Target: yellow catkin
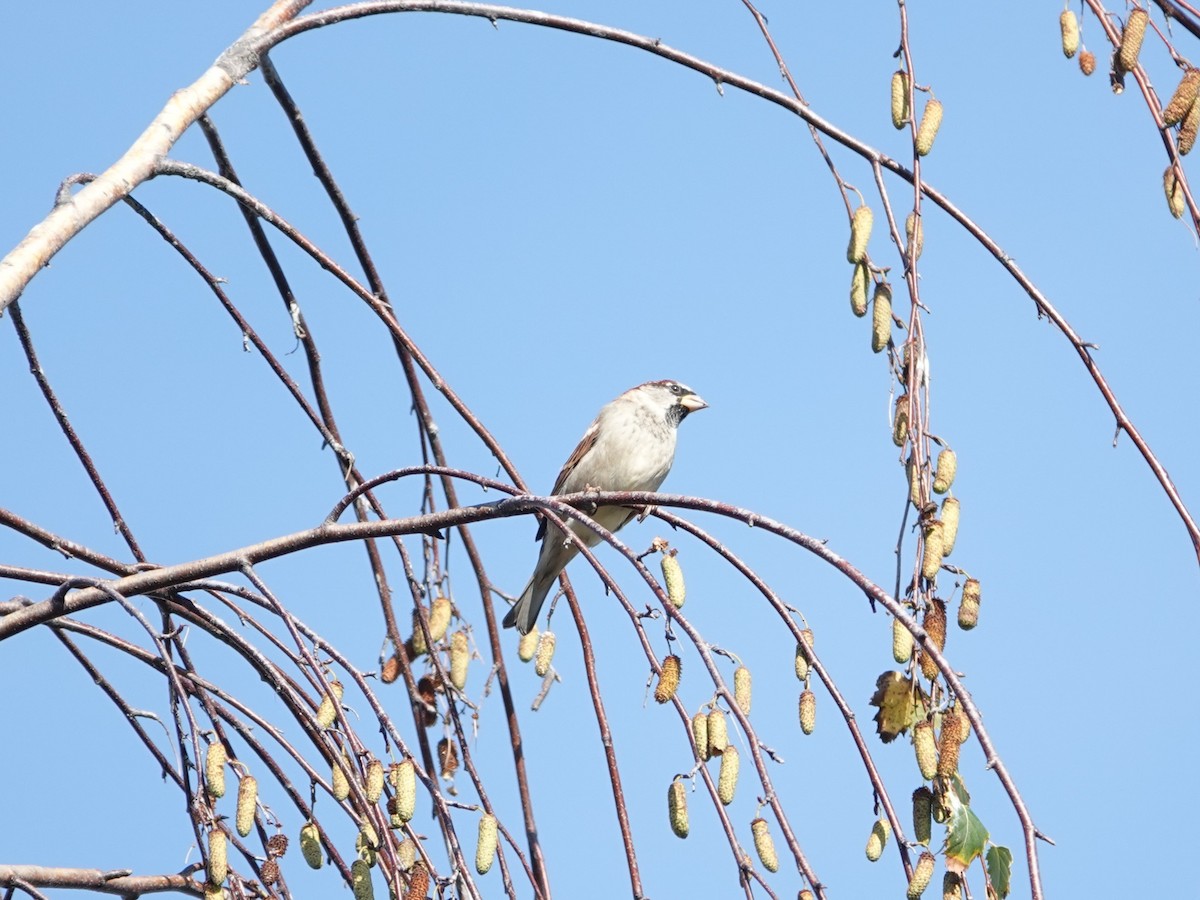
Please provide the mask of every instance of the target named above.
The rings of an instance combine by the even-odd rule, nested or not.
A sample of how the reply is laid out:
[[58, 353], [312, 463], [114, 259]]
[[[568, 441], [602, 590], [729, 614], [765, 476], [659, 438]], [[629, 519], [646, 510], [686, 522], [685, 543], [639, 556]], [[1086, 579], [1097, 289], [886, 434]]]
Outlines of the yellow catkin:
[[701, 711], [696, 713], [692, 719], [692, 734], [700, 761], [708, 760], [709, 756], [708, 715]]
[[403, 871], [407, 871], [411, 869], [416, 861], [416, 846], [414, 841], [409, 838], [405, 838], [399, 845], [396, 851], [397, 861], [400, 867]]
[[910, 454], [906, 462], [906, 474], [909, 486], [909, 497], [910, 501], [915, 507], [920, 508], [922, 503], [922, 480], [920, 471], [915, 463], [915, 454]]
[[208, 862], [208, 883], [215, 886], [223, 884], [228, 874], [228, 855], [226, 834], [221, 829], [214, 829], [209, 835]]
[[958, 722], [958, 731], [960, 744], [965, 743], [970, 737], [971, 731], [971, 727], [969, 719], [964, 711], [956, 705], [950, 709], [949, 715], [957, 716]]
[[1185, 117], [1179, 131], [1178, 138], [1178, 150], [1181, 155], [1188, 155], [1195, 145], [1198, 130], [1200, 130], [1200, 98], [1192, 103], [1192, 105]]
[[960, 504], [957, 498], [947, 496], [943, 501], [940, 515], [943, 526], [943, 556], [949, 556], [955, 545], [960, 518]]
[[908, 900], [918, 900], [928, 886], [934, 873], [935, 858], [930, 852], [926, 851], [921, 854], [909, 883], [906, 896]]
[[942, 724], [938, 742], [938, 753], [937, 774], [943, 778], [950, 778], [958, 771], [959, 752], [961, 745], [960, 717], [956, 714], [947, 714], [942, 717]]
[[1091, 51], [1083, 50], [1079, 56], [1079, 64], [1081, 72], [1085, 77], [1092, 75], [1095, 70], [1096, 64], [1094, 55]]
[[322, 697], [317, 714], [317, 723], [321, 729], [327, 729], [331, 727], [336, 719], [338, 708], [344, 692], [343, 684], [339, 681], [335, 680], [329, 683], [329, 693]]
[[1171, 98], [1162, 111], [1164, 125], [1171, 126], [1181, 123], [1192, 108], [1197, 97], [1200, 92], [1200, 69], [1190, 67], [1184, 73], [1179, 84]]
[[1186, 208], [1186, 199], [1182, 185], [1176, 176], [1174, 166], [1170, 164], [1164, 172], [1163, 180], [1164, 190], [1172, 217], [1181, 218]]
[[373, 900], [374, 896], [370, 867], [362, 859], [357, 859], [351, 865], [352, 889], [354, 900]]
[[928, 155], [931, 150], [943, 117], [943, 105], [934, 97], [928, 101], [923, 112], [917, 131], [915, 143], [915, 148], [918, 155], [923, 156]]
[[944, 875], [943, 882], [943, 900], [961, 900], [962, 894], [960, 876], [952, 872], [947, 871]]
[[1144, 39], [1149, 17], [1147, 11], [1139, 7], [1135, 7], [1130, 12], [1121, 35], [1118, 56], [1121, 69], [1125, 71], [1132, 71], [1138, 63], [1138, 58]]
[[869, 282], [869, 273], [865, 262], [860, 262], [854, 265], [850, 293], [850, 303], [853, 314], [860, 318], [865, 316], [868, 306], [867, 290]]
[[323, 863], [323, 853], [317, 826], [312, 822], [308, 822], [301, 828], [299, 841], [302, 855], [308, 865], [314, 869], [320, 869]]
[[238, 835], [245, 837], [249, 835], [254, 823], [257, 800], [257, 783], [254, 776], [246, 775], [240, 779], [236, 805], [235, 824]]
[[719, 798], [724, 805], [729, 805], [734, 797], [740, 765], [740, 760], [736, 746], [727, 745], [721, 755], [721, 762], [718, 777], [717, 793]]
[[686, 838], [690, 831], [687, 803], [686, 787], [681, 779], [677, 778], [672, 781], [668, 791], [668, 809], [670, 825], [674, 834], [681, 838]]
[[411, 658], [420, 657], [428, 652], [428, 645], [424, 631], [421, 626], [421, 611], [414, 608], [412, 612], [412, 634], [408, 643], [412, 650]]
[[894, 660], [898, 663], [907, 663], [911, 660], [914, 644], [913, 636], [906, 626], [898, 619], [893, 619], [892, 628], [892, 650]]
[[893, 420], [893, 441], [896, 447], [903, 447], [907, 440], [910, 420], [909, 395], [903, 394], [896, 398]]
[[686, 599], [686, 588], [680, 563], [674, 554], [663, 554], [661, 561], [661, 566], [665, 588], [669, 599], [672, 605], [677, 608], [682, 608]]
[[886, 819], [879, 819], [874, 822], [865, 850], [867, 859], [872, 862], [878, 861], [881, 857], [890, 833], [890, 825]]
[[361, 859], [371, 867], [375, 867], [379, 845], [378, 836], [373, 826], [368, 822], [364, 822], [356, 839], [356, 851]]
[[801, 693], [799, 700], [799, 719], [802, 731], [806, 735], [810, 735], [815, 731], [816, 711], [816, 704], [815, 695], [811, 690], [807, 689]]
[[751, 712], [752, 693], [752, 677], [749, 669], [740, 664], [734, 671], [734, 691], [735, 701], [745, 715]]
[[365, 794], [368, 801], [375, 804], [382, 796], [384, 784], [384, 771], [382, 762], [377, 759], [371, 759], [367, 766], [365, 782]]
[[928, 787], [922, 786], [914, 791], [912, 795], [912, 809], [914, 833], [915, 839], [918, 843], [928, 845], [931, 839], [932, 813], [933, 795]]
[[1060, 17], [1060, 22], [1062, 50], [1065, 57], [1073, 58], [1079, 47], [1080, 39], [1079, 23], [1076, 14], [1070, 10], [1065, 10]]
[[873, 213], [869, 206], [862, 204], [854, 211], [851, 221], [851, 232], [847, 252], [847, 261], [854, 264], [864, 261], [873, 224]]
[[534, 658], [540, 639], [540, 634], [536, 624], [529, 632], [521, 636], [518, 646], [518, 658], [523, 662], [528, 662]]
[[978, 623], [981, 595], [979, 580], [971, 578], [964, 583], [957, 619], [959, 627], [964, 630], [972, 630]]
[[211, 885], [206, 883], [204, 886], [204, 900], [226, 900], [228, 893], [220, 886]]
[[957, 469], [956, 455], [952, 449], [944, 448], [938, 453], [935, 476], [933, 484], [933, 492], [941, 494], [945, 494], [953, 484]]
[[556, 637], [554, 632], [548, 630], [543, 632], [537, 646], [535, 665], [535, 673], [540, 677], [545, 677], [550, 669], [556, 645]]
[[656, 701], [661, 704], [669, 702], [674, 696], [680, 682], [681, 670], [681, 659], [676, 655], [672, 654], [663, 659], [658, 684], [655, 691], [654, 697]]
[[[922, 622], [923, 627], [927, 634], [927, 642], [941, 651], [945, 648], [947, 626], [946, 609], [944, 601], [939, 598], [932, 598], [926, 608]], [[926, 678], [933, 679], [938, 674], [938, 670], [931, 656], [923, 651], [920, 656], [922, 671]]]
[[344, 755], [340, 762], [336, 760], [331, 769], [331, 783], [332, 795], [339, 803], [349, 797], [350, 788], [348, 776], [343, 766], [348, 769], [350, 765], [349, 758]]
[[224, 796], [226, 790], [225, 769], [228, 757], [225, 745], [218, 740], [208, 746], [206, 753], [205, 768], [205, 778], [208, 791], [213, 798], [219, 798]]
[[937, 772], [937, 746], [932, 724], [926, 720], [915, 724], [912, 732], [915, 755], [923, 777], [928, 780], [936, 776]]
[[944, 552], [944, 532], [942, 524], [939, 520], [932, 520], [923, 526], [924, 540], [921, 573], [924, 578], [931, 580], [936, 578], [940, 569]]
[[931, 809], [933, 821], [943, 825], [948, 821], [951, 810], [947, 798], [947, 794], [945, 790], [941, 790], [933, 793], [932, 810]]
[[779, 861], [767, 821], [759, 817], [752, 821], [751, 826], [755, 849], [764, 868], [771, 872], [777, 872], [779, 868]]
[[910, 118], [909, 98], [909, 79], [907, 73], [903, 70], [898, 70], [892, 74], [890, 105], [892, 123], [897, 130], [903, 128]]
[[414, 762], [410, 759], [406, 759], [392, 766], [389, 773], [389, 778], [395, 792], [395, 815], [400, 818], [403, 823], [411, 820], [415, 812], [416, 792], [416, 779]]
[[451, 636], [450, 647], [450, 680], [454, 687], [461, 691], [465, 689], [467, 678], [470, 653], [467, 635], [465, 631], [458, 630]]
[[[803, 681], [807, 679], [810, 666], [808, 653], [803, 642], [797, 642], [795, 658], [795, 673], [798, 680]], [[814, 637], [812, 629], [806, 628], [801, 630], [801, 635], [805, 640], [810, 648], [813, 646]]]
[[716, 757], [722, 754], [728, 745], [728, 732], [724, 714], [720, 709], [714, 709], [708, 714], [707, 731], [709, 757]]
[[475, 861], [476, 871], [481, 875], [486, 874], [490, 869], [496, 856], [498, 841], [498, 827], [495, 815], [485, 813], [481, 818], [479, 824], [477, 849]]
[[923, 224], [921, 218], [917, 216], [915, 212], [908, 212], [905, 223], [905, 231], [907, 244], [906, 249], [906, 256], [910, 251], [914, 254], [913, 259], [919, 259], [923, 251]]
[[445, 637], [451, 620], [452, 608], [450, 600], [440, 595], [434, 599], [429, 612], [429, 624], [430, 636], [434, 642], [439, 642]]
[[888, 344], [891, 336], [892, 314], [891, 299], [892, 295], [890, 286], [885, 282], [876, 283], [873, 298], [871, 347], [873, 352], [880, 353]]
[[799, 892], [797, 900], [815, 900], [815, 895], [810, 889], [804, 889]]

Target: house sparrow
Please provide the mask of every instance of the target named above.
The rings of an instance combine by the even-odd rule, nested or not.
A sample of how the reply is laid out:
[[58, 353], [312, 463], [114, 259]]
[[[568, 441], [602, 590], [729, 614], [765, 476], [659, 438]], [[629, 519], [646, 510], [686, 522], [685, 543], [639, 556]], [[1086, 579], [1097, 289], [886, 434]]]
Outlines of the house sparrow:
[[[672, 380], [648, 382], [628, 391], [602, 408], [561, 470], [551, 493], [558, 496], [592, 489], [604, 491], [656, 491], [673, 465], [678, 424], [690, 413], [707, 407], [706, 403], [688, 387]], [[515, 627], [523, 634], [530, 632], [556, 578], [579, 550], [556, 525], [547, 537], [548, 521], [542, 519], [536, 537], [543, 542], [532, 578], [503, 621], [504, 627]], [[610, 506], [597, 508], [592, 520], [610, 531], [617, 532], [639, 511], [628, 507]], [[601, 537], [580, 523], [572, 520], [567, 527], [589, 547], [596, 545]]]

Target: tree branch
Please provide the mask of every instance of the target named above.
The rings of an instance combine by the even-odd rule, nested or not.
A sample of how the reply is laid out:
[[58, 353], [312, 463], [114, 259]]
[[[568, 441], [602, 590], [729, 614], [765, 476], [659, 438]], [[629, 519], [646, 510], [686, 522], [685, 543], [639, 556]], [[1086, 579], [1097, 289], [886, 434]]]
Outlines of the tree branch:
[[41, 887], [88, 890], [130, 898], [152, 893], [177, 892], [193, 896], [203, 896], [203, 884], [184, 873], [196, 867], [174, 875], [132, 875], [130, 870], [106, 871], [95, 869], [0, 864], [0, 886], [11, 887], [23, 882]]

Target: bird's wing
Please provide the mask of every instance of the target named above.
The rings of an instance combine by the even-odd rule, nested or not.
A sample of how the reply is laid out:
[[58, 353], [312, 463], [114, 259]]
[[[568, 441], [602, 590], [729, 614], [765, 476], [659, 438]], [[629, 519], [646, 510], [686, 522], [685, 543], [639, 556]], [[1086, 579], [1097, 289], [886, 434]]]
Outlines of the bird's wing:
[[[558, 495], [565, 492], [564, 490], [571, 475], [578, 470], [580, 462], [595, 447], [599, 432], [599, 418], [597, 418], [585, 432], [578, 445], [564, 464], [551, 491], [551, 495]], [[547, 520], [542, 517], [534, 540], [540, 541], [544, 538], [547, 528]], [[572, 485], [572, 489], [581, 489], [585, 485]]]

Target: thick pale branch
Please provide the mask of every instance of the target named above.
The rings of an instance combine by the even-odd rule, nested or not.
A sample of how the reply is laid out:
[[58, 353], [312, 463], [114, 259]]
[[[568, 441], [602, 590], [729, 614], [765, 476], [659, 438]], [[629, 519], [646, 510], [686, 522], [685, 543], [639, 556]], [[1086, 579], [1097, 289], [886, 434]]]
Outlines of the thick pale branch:
[[133, 875], [127, 870], [106, 871], [95, 869], [50, 867], [33, 865], [12, 865], [0, 864], [0, 886], [11, 887], [17, 882], [24, 882], [38, 887], [82, 889], [127, 897], [136, 897], [144, 894], [166, 892], [177, 892], [195, 896], [203, 896], [203, 885], [185, 874], [151, 875]]
[[55, 207], [0, 263], [0, 312], [18, 297], [29, 282], [63, 246], [91, 222], [152, 176], [156, 165], [192, 124], [258, 64], [258, 47], [261, 37], [297, 15], [312, 0], [276, 0], [268, 10], [191, 85], [174, 93], [161, 111], [123, 156], [83, 189]]

